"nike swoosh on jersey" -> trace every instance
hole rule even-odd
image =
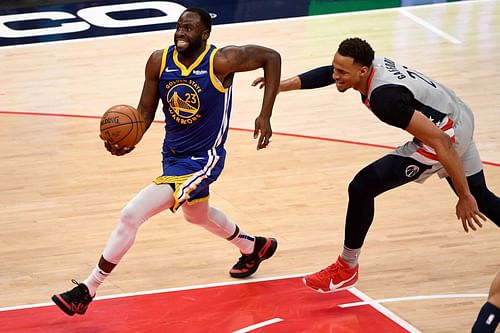
[[[191,159],[194,160],[201,160],[205,158],[201,157],[196,157],[192,156]]]
[[[165,72],[175,72],[179,70],[177,69],[171,69],[167,68],[166,67]]]
[[[343,281],[338,284],[334,284],[332,279],[331,281],[330,279],[330,284],[329,286],[331,291],[341,288],[343,285],[349,282],[353,279],[354,279],[357,274],[357,271],[353,276],[348,279]]]

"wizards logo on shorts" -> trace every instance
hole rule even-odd
[[[197,113],[200,109],[200,102],[198,94],[201,90],[197,84],[190,80],[179,80],[178,82],[174,83],[168,91],[167,98],[170,114],[175,121],[181,124],[192,124],[203,116]]]

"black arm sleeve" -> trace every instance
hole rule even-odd
[[[309,89],[318,88],[333,84],[335,82],[332,76],[333,74],[333,65],[328,65],[316,68],[298,75],[300,79],[301,83],[301,89]]]
[[[379,119],[388,124],[402,129],[406,129],[415,111],[414,102],[414,96],[408,88],[398,85],[384,85],[375,89],[371,94],[369,103],[372,111]]]

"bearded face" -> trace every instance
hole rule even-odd
[[[187,58],[196,56],[205,45],[209,35],[209,32],[200,20],[199,14],[192,12],[184,12],[177,22],[176,31],[174,35],[174,42],[177,50],[180,55]]]

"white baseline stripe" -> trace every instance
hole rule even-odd
[[[396,323],[407,330],[411,333],[422,333],[379,303],[383,302],[420,299],[441,298],[464,297],[479,297],[483,298],[487,296],[486,294],[459,294],[450,296],[442,295],[406,297],[377,300],[373,300],[365,294],[355,288],[351,288],[347,290],[364,301],[360,302],[337,305],[342,308],[345,308],[364,305],[370,305]],[[241,281],[236,281],[198,285],[187,286],[183,287],[162,289],[105,296],[96,297],[95,300],[122,298],[126,297],[161,293],[178,291],[200,289],[214,287],[234,285],[277,280],[300,277],[310,273],[296,274],[264,278],[257,278]],[[26,309],[50,306],[56,306],[51,301],[44,303],[32,304],[6,307],[0,308],[0,312]],[[275,318],[255,325],[265,326],[282,321],[284,320],[280,318]],[[252,329],[259,328],[252,325],[232,333],[241,333],[248,332],[248,329]]]
[[[421,25],[427,29],[442,37],[452,43],[458,45],[458,44],[462,44],[462,42],[456,38],[448,34],[426,21],[411,13],[404,9],[399,9],[399,12],[412,20],[416,23]]]
[[[283,319],[279,318],[275,318],[270,320],[269,320],[246,327],[239,330],[232,332],[235,333],[244,333],[249,332],[253,330],[279,322],[283,321]]]
[[[252,278],[247,280],[241,281],[235,281],[215,283],[199,285],[194,285],[182,287],[161,289],[128,293],[104,296],[98,296],[93,300],[98,300],[120,298],[153,294],[189,290],[200,289],[213,287],[226,286],[258,282],[278,280],[305,276],[306,274],[302,273],[300,274],[296,274],[288,275],[266,278]],[[0,312],[6,311],[17,310],[41,307],[46,306],[51,306],[55,304],[51,302],[47,302],[45,303],[31,304],[6,307],[0,308]]]
[[[346,308],[360,306],[377,304],[382,303],[398,302],[409,301],[422,300],[441,299],[464,298],[485,298],[489,295],[485,294],[439,294],[435,295],[431,295],[413,296],[393,298],[382,299],[376,300],[372,300],[360,302],[348,303],[337,305],[342,308]]]

